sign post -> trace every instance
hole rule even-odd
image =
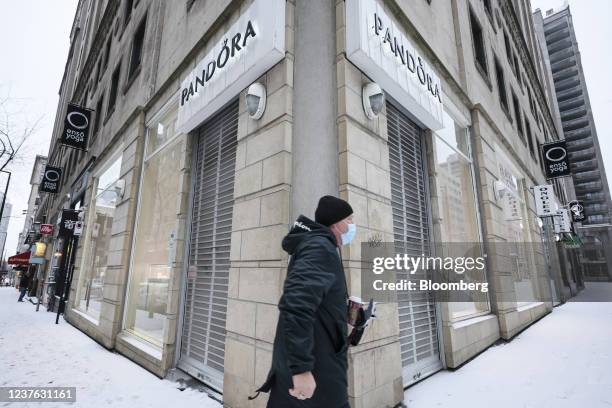
[[[91,119],[91,114],[92,110],[84,108],[74,104],[68,104],[66,115],[64,121],[64,129],[60,137],[60,143],[69,147],[82,150],[87,150],[87,145],[89,134]]]
[[[571,176],[569,157],[566,146],[566,140],[549,143],[543,144],[541,146],[541,153],[543,165],[547,179],[551,179],[559,177]]]

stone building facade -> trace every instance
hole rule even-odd
[[[177,369],[201,380],[221,395],[228,407],[265,407],[265,395],[252,401],[246,399],[267,375],[288,257],[279,244],[298,214],[312,217],[319,196],[330,193],[347,199],[353,207],[359,236],[342,253],[350,295],[364,296],[361,244],[371,241],[400,242],[410,251],[434,253],[436,244],[471,242],[487,254],[485,279],[492,290],[482,298],[460,304],[438,302],[427,292],[414,298],[403,294],[378,306],[378,317],[359,346],[349,352],[349,394],[352,407],[372,408],[398,405],[402,401],[404,388],[444,368],[457,368],[500,338],[507,340],[552,310],[554,300],[567,298],[553,239],[534,214],[533,186],[545,183],[539,156],[539,143],[560,138],[548,102],[528,0],[506,2],[470,0],[448,2],[361,0],[314,1],[288,0],[181,1],[144,0],[80,0],[75,19],[48,163],[65,168],[61,192],[44,196],[40,219],[58,223],[63,209],[77,209],[85,227],[78,237],[54,239],[47,272],[59,293],[67,292],[66,319],[109,349],[114,349],[161,377]],[[68,101],[95,110],[87,152],[69,149],[58,142]],[[375,82],[386,96],[378,114],[364,111],[364,90]],[[255,83],[265,91],[265,109],[258,119],[248,106],[257,101],[248,89]],[[566,194],[562,184],[557,183],[557,195]]]

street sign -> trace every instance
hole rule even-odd
[[[558,209],[556,215],[553,219],[554,221],[554,225],[555,233],[567,233],[571,232],[571,222],[569,213],[568,209],[562,208],[564,209]]]
[[[62,212],[61,218],[59,226],[58,235],[60,237],[66,238],[70,238],[74,236],[74,232],[75,224],[79,221],[78,214],[78,210],[70,209],[64,209]]]
[[[68,104],[66,115],[64,119],[64,130],[60,137],[60,143],[70,147],[86,151],[91,121],[91,110],[72,104]]]
[[[48,165],[45,168],[39,189],[39,191],[54,194],[59,192],[60,188],[60,182],[62,174],[62,168]]]
[[[577,200],[572,200],[568,205],[571,214],[572,220],[572,221],[577,222],[582,222],[586,219],[586,215],[584,209],[583,203],[582,202]]]
[[[77,221],[76,223],[75,221],[73,235],[76,236],[80,236],[82,235],[83,227],[83,222],[81,221]]]
[[[554,142],[541,145],[541,150],[543,166],[546,174],[546,178],[549,179],[560,177],[569,176],[571,175],[569,159],[566,147],[566,140]]]
[[[556,209],[554,203],[554,191],[552,185],[538,185],[533,188],[535,198],[536,212],[537,216],[542,217],[550,217],[556,215]]]
[[[52,235],[54,230],[54,226],[51,224],[41,224],[40,227],[40,233],[43,235]]]

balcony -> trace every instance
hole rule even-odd
[[[608,205],[606,204],[589,204],[591,205],[586,205],[584,208],[586,214],[589,215],[596,215],[598,214],[607,215],[609,211]]]
[[[576,130],[568,131],[564,132],[564,136],[567,141],[576,140],[591,136],[591,132],[590,128],[582,128]]]
[[[593,147],[593,139],[591,138],[582,138],[584,139],[579,139],[565,142],[568,149],[571,153],[586,149],[587,148]]]
[[[604,192],[588,192],[581,195],[577,195],[577,198],[582,201],[586,203],[602,203],[606,202],[606,196]]]
[[[571,169],[574,174],[576,173],[583,172],[596,169],[598,168],[598,164],[597,160],[593,159],[594,160],[589,160],[570,163]]]
[[[573,77],[578,77],[579,73],[576,67],[575,66],[571,66],[554,72],[553,76],[553,80],[556,82],[565,79]]]
[[[553,25],[554,24],[545,24],[544,29],[545,27],[545,35],[547,38],[553,34],[560,30],[566,29],[568,28],[568,24],[566,20],[562,20],[557,22]]]
[[[550,57],[550,61],[552,65],[553,64],[565,59],[570,58],[575,56],[573,49],[569,48],[571,49],[563,49],[558,51],[554,53],[549,53]]]
[[[599,170],[590,170],[592,171],[587,171],[576,173],[573,175],[575,183],[582,183],[594,181],[601,180],[601,174]]]
[[[610,218],[608,216],[600,215],[595,215],[591,216],[587,216],[586,222],[584,223],[589,224],[606,224],[610,222]]]
[[[576,62],[576,58],[569,58],[560,61],[554,64],[551,64],[551,71],[553,74],[561,70],[569,67],[573,67],[577,65]]]
[[[559,108],[561,112],[578,107],[586,105],[584,100],[581,96],[577,96],[570,99],[567,99],[562,102],[559,103]]]
[[[577,184],[576,182],[575,186],[575,190],[577,195],[580,195],[592,192],[598,192],[602,190],[603,186],[601,181],[594,181],[590,182]]]
[[[560,103],[569,99],[571,99],[577,97],[582,96],[583,92],[581,87],[577,87],[575,88],[574,88],[562,91],[556,92],[557,99]]]
[[[556,52],[568,49],[572,49],[572,42],[570,37],[569,36],[565,36],[565,38],[561,38],[561,37],[555,42],[548,45],[549,56],[550,55],[554,54]]]
[[[555,91],[557,92],[561,92],[572,88],[577,87],[580,85],[580,81],[577,77],[573,77],[563,80],[559,81],[555,81]]]
[[[570,162],[574,162],[579,161],[593,159],[595,158],[595,149],[593,148],[587,148],[589,149],[584,149],[579,151],[573,152],[569,152]]]
[[[551,46],[557,42],[558,42],[565,39],[569,39],[570,41],[570,46],[571,44],[571,39],[569,30],[567,26],[546,35],[546,44],[550,51]]]
[[[562,122],[583,117],[586,116],[587,112],[586,106],[583,105],[572,109],[562,111],[561,116]]]
[[[563,128],[564,132],[567,131],[574,130],[582,128],[589,126],[589,122],[588,117],[582,117],[584,118],[580,118],[566,121],[562,121]]]

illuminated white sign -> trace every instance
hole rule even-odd
[[[346,0],[346,57],[378,84],[427,128],[437,131],[443,127],[443,109],[441,81],[431,65],[413,45],[397,22],[387,13],[377,0]]]
[[[218,110],[278,62],[285,56],[285,0],[255,0],[221,38],[221,39],[187,76],[181,83],[179,95],[179,106],[177,126],[180,132],[189,132]]]

